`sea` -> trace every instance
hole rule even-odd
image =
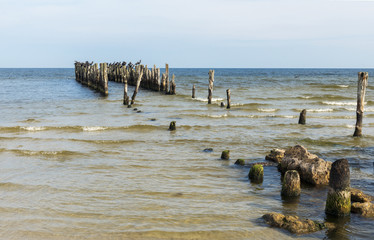
[[[276,166],[264,166],[264,181],[258,184],[248,181],[249,166],[234,165],[236,159],[244,159],[247,164],[265,161],[265,156],[274,148],[284,149],[299,144],[328,162],[344,158],[350,163],[351,186],[374,196],[374,86],[372,79],[374,69],[242,69],[216,68],[212,104],[207,104],[209,68],[170,68],[170,74],[175,74],[176,96],[141,89],[132,108],[123,105],[124,83],[109,82],[109,96],[105,97],[76,81],[73,68],[39,69],[3,69],[0,73],[0,239],[240,239],[372,239],[374,235],[374,219],[353,214],[345,218],[335,218],[326,215],[324,211],[328,187],[302,185],[301,197],[291,200],[281,198],[281,176]],[[277,228],[270,227],[260,218],[268,212],[277,212],[334,224],[336,228],[303,235],[295,235]],[[352,137],[356,119],[357,83],[359,71],[370,72],[365,102],[362,137]],[[231,108],[220,107],[221,102],[226,103],[226,89],[231,90]],[[307,110],[305,125],[298,125],[299,114],[303,109]],[[230,160],[220,160],[221,153],[230,149]],[[176,122],[176,131],[167,131],[171,120]],[[196,98],[190,97],[193,83],[196,87]],[[129,86],[130,96],[135,87]]]

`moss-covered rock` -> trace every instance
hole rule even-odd
[[[266,155],[265,159],[271,161],[278,163],[280,163],[282,160],[284,156],[285,150],[281,149],[272,149],[270,153],[267,155]]]
[[[223,152],[222,150],[221,159],[225,160],[229,160],[230,156],[230,150],[224,150]]]
[[[263,219],[271,226],[285,229],[292,233],[303,234],[319,231],[325,228],[326,228],[325,224],[315,221],[308,219],[302,220],[301,218],[300,220],[298,216],[284,215],[279,213],[270,213],[263,215]]]
[[[374,217],[374,204],[373,204],[370,202],[365,202],[363,203],[357,202],[353,203],[352,202],[351,211],[352,213],[356,213],[360,214],[365,217]]]
[[[263,180],[264,171],[263,170],[263,166],[259,164],[256,164],[252,166],[249,172],[248,176],[251,181],[257,183],[261,183]]]
[[[374,200],[374,197],[364,193],[360,190],[359,189],[351,188],[351,202],[358,202],[362,203],[366,202],[370,202]]]
[[[245,164],[245,160],[243,159],[236,159],[238,160],[234,163],[237,165],[239,165],[244,166]]]

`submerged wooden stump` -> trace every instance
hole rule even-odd
[[[227,96],[227,109],[230,109],[231,107],[231,102],[230,89],[228,89],[226,90]]]
[[[195,84],[193,84],[192,91],[192,98],[195,98]]]
[[[176,121],[172,121],[169,126],[169,129],[167,130],[171,131],[175,131],[176,129]]]
[[[306,109],[303,109],[300,114],[299,119],[298,125],[299,124],[305,125],[306,123]]]
[[[295,197],[299,196],[301,191],[300,184],[300,178],[299,173],[295,170],[288,170],[285,174],[283,179],[282,186],[281,195],[287,197]]]
[[[327,196],[325,212],[332,215],[337,216],[345,216],[350,214],[351,208],[351,202],[350,179],[350,173],[348,161],[349,160],[343,159],[333,162],[330,173],[329,190]]]
[[[223,152],[222,150],[221,159],[225,160],[229,160],[230,156],[230,150],[224,150]]]
[[[257,183],[261,183],[263,180],[263,174],[264,176],[263,170],[263,166],[260,164],[256,164],[252,166],[249,172],[248,176],[251,181],[252,182]]]
[[[364,109],[364,105],[366,89],[368,78],[368,72],[359,72],[358,75],[358,80],[357,99],[356,119],[355,131],[353,136],[355,137],[362,136],[362,124]]]

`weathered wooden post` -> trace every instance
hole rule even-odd
[[[325,211],[328,214],[339,216],[345,216],[350,214],[351,208],[351,202],[350,179],[350,175],[349,164],[347,159],[341,159],[334,162],[331,167],[330,173],[329,186],[329,190],[327,196]]]
[[[364,108],[365,95],[368,78],[368,72],[359,72],[358,75],[358,80],[357,99],[356,119],[356,124],[355,128],[354,137],[362,136],[362,122],[363,118]]]
[[[299,173],[295,170],[288,170],[285,174],[282,182],[282,186],[281,195],[287,197],[295,197],[299,196],[301,191],[300,186],[300,178]]]
[[[208,104],[211,104],[212,100],[213,87],[214,77],[214,70],[209,70],[209,80],[208,95]]]
[[[127,93],[128,89],[127,78],[125,74],[124,79],[124,95],[123,104],[128,106],[129,104],[129,97]]]
[[[141,68],[138,68],[137,73],[137,77],[138,75],[136,85],[132,98],[131,103],[131,105],[134,104],[137,93],[140,86],[141,81],[143,76],[143,72]]]
[[[102,84],[103,84],[103,95],[108,96],[108,78],[107,67],[107,63],[104,63],[103,66],[103,74],[104,80]]]
[[[165,82],[165,94],[168,94],[169,92],[169,65],[167,64],[165,64],[165,77],[166,75]]]
[[[230,109],[231,107],[231,102],[230,89],[228,89],[226,90],[227,94],[227,109]]]
[[[195,84],[193,84],[192,91],[192,98],[195,98]]]
[[[167,130],[171,131],[175,131],[176,129],[176,121],[172,121],[169,126],[169,129]]]
[[[306,109],[303,109],[300,114],[299,119],[298,125],[299,124],[305,125],[306,123]]]
[[[161,79],[161,91],[165,91],[166,85],[166,75],[167,74],[163,73]]]
[[[175,95],[176,93],[176,87],[175,80],[175,76],[173,73],[172,78],[172,80],[170,84],[170,89],[169,94],[171,95]]]

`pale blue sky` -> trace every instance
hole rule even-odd
[[[0,0],[0,67],[73,67],[74,60],[102,62],[125,61],[135,61],[142,59],[143,64],[163,66],[167,62],[172,67],[270,67],[346,67],[365,68],[374,67],[374,1],[370,0],[225,0],[104,0]]]

